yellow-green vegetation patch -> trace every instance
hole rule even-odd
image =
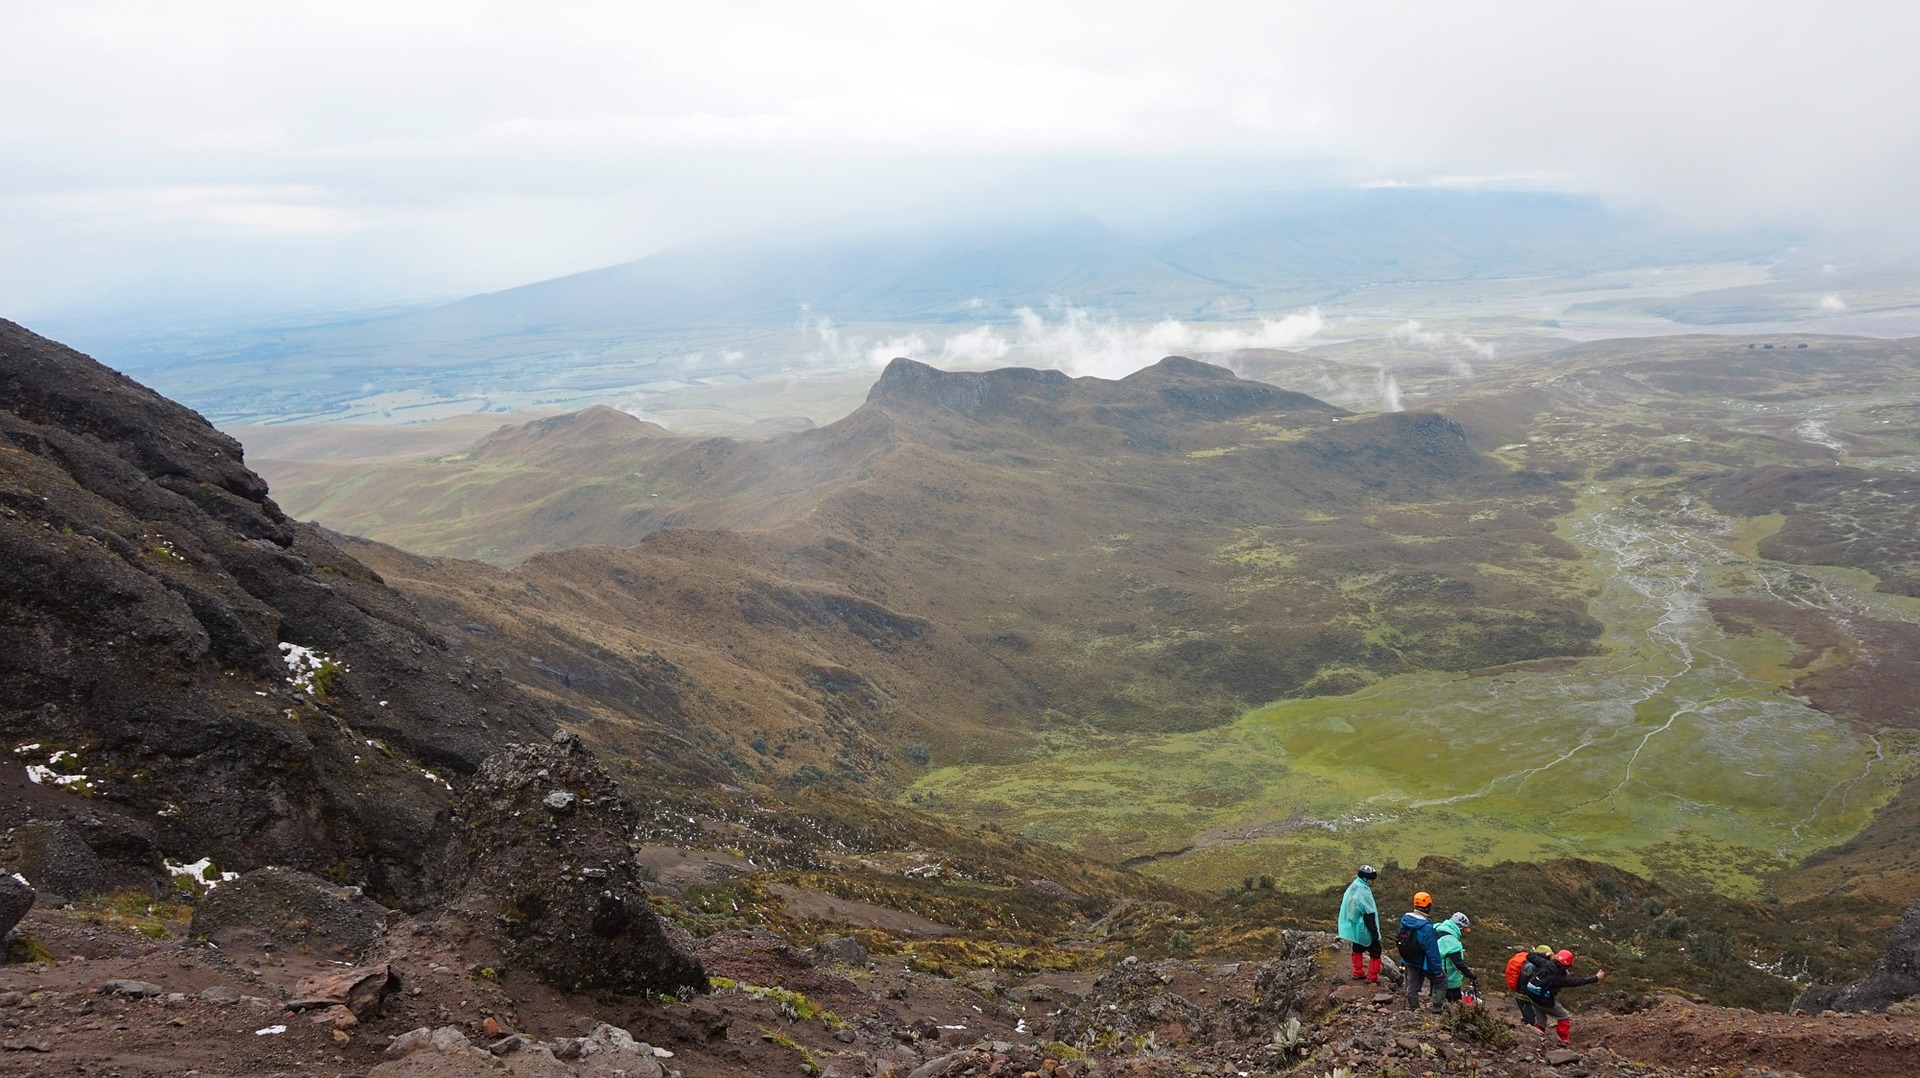
[[[1517,664],[1483,677],[1417,672],[1384,679],[1348,695],[1283,701],[1251,711],[1230,725],[1194,733],[1118,736],[1017,764],[942,768],[910,788],[938,810],[1117,860],[1134,860],[1150,874],[1195,886],[1228,887],[1246,876],[1273,874],[1292,887],[1338,879],[1357,860],[1414,862],[1430,853],[1478,863],[1574,856],[1607,861],[1682,887],[1754,894],[1769,871],[1854,835],[1908,774],[1916,758],[1904,742],[1842,724],[1791,693],[1793,645],[1774,632],[1726,633],[1707,608],[1709,597],[1787,595],[1791,582],[1818,573],[1820,589],[1795,585],[1796,601],[1891,606],[1846,572],[1792,568],[1739,557],[1740,528],[1694,504],[1651,505],[1627,482],[1589,489],[1561,532],[1583,552],[1596,594],[1591,610],[1606,626],[1602,654],[1557,663]],[[1364,590],[1374,574],[1355,574],[1345,586]]]
[[[724,977],[709,977],[709,989],[716,995],[735,993],[775,1002],[786,1017],[795,1021],[821,1020],[828,1029],[840,1029],[845,1023],[833,1012],[816,1004],[803,994],[779,986],[761,986],[736,982]]]

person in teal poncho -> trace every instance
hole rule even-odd
[[[1377,906],[1371,890],[1371,881],[1377,878],[1378,871],[1371,865],[1363,865],[1358,868],[1356,879],[1346,888],[1340,907],[1338,922],[1339,936],[1351,944],[1352,978],[1377,983],[1379,978],[1382,952]],[[1363,968],[1363,953],[1368,957]]]
[[[1439,923],[1435,927],[1439,950],[1447,979],[1445,997],[1448,1002],[1460,1002],[1463,997],[1463,985],[1471,984],[1477,997],[1478,991],[1477,977],[1465,962],[1463,935],[1471,930],[1471,920],[1465,912],[1456,912],[1448,919]]]

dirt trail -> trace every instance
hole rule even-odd
[[[658,1050],[662,1073],[721,1078],[812,1073],[832,1078],[1044,1074],[1047,1078],[1289,1074],[1327,1078],[1342,1068],[1355,1078],[1393,1074],[1608,1078],[1798,1074],[1813,1078],[1910,1078],[1920,1057],[1920,1015],[1800,1016],[1711,1008],[1668,997],[1616,1015],[1574,995],[1575,1043],[1570,1052],[1518,1022],[1511,1006],[1496,998],[1484,1006],[1491,1028],[1513,1043],[1493,1047],[1425,1012],[1407,1012],[1392,987],[1354,983],[1345,975],[1343,956],[1317,936],[1293,936],[1293,956],[1136,963],[1078,974],[978,970],[947,978],[916,971],[902,956],[879,956],[866,963],[820,962],[765,932],[723,933],[701,947],[710,972],[734,986],[688,1002],[599,1000],[555,991],[517,973],[486,977],[464,966],[458,941],[439,938],[400,916],[370,957],[389,959],[403,987],[363,1023],[340,1031],[284,1008],[287,986],[298,976],[335,960],[268,950],[236,951],[176,938],[160,941],[65,910],[39,909],[23,925],[56,961],[0,966],[0,1074],[19,1075],[379,1076],[484,1073],[562,1077],[595,1073],[586,1063],[548,1057],[605,1021]],[[468,1054],[388,1057],[389,1044],[410,1029],[452,1027]],[[1284,991],[1300,1001],[1301,1032],[1291,1048],[1275,1044],[1286,1028],[1276,1001]],[[516,1044],[489,1064],[482,1048]],[[1080,1039],[1081,1052],[1055,1042]]]

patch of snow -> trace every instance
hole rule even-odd
[[[254,1031],[256,1036],[278,1035],[286,1032],[288,1027],[283,1024],[277,1024]]]
[[[42,765],[26,765],[26,776],[33,784],[50,784],[58,786],[64,786],[87,781],[87,776],[83,774],[65,775],[57,773],[49,767]]]
[[[25,755],[38,750],[43,746],[38,742],[21,745],[13,750],[16,755]]]
[[[24,886],[32,887],[29,880],[21,874],[16,872],[12,874],[12,879],[13,878]]]
[[[198,861],[186,865],[171,859],[163,859],[163,865],[171,876],[184,876],[210,889],[222,883],[237,879],[239,874],[235,872],[223,871],[214,876],[208,876],[208,871],[214,867],[210,857],[204,857]]]
[[[283,655],[289,674],[286,680],[291,686],[306,692],[311,696],[316,694],[315,678],[323,671],[331,668],[343,672],[350,672],[350,668],[333,660],[316,649],[282,641],[278,646]]]

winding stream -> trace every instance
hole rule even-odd
[[[1229,885],[1251,872],[1315,882],[1359,859],[1413,861],[1428,853],[1475,860],[1570,855],[1594,858],[1735,894],[1755,889],[1761,874],[1790,858],[1852,836],[1890,793],[1904,758],[1889,754],[1876,737],[1834,720],[1789,692],[1791,645],[1773,633],[1728,634],[1707,605],[1714,596],[1752,597],[1830,611],[1917,620],[1911,604],[1872,592],[1864,574],[1769,563],[1742,555],[1735,524],[1696,502],[1657,503],[1628,484],[1589,486],[1561,533],[1582,550],[1601,588],[1590,610],[1605,625],[1604,654],[1550,670],[1505,672],[1491,677],[1421,674],[1389,679],[1352,695],[1283,702],[1250,712],[1228,727],[1183,736],[1109,738],[1018,765],[941,768],[914,788],[943,810],[1110,855],[1143,857],[1164,851],[1146,870],[1197,885]]]

